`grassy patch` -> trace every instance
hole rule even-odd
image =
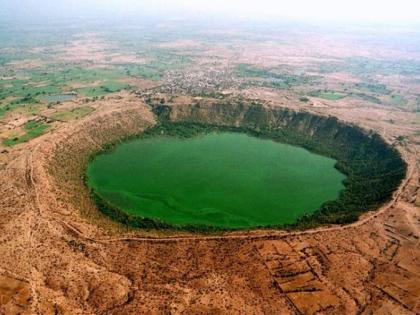
[[[256,66],[249,64],[237,64],[235,67],[235,71],[238,76],[243,77],[251,77],[266,78],[275,77],[275,74],[268,70],[257,68]]]
[[[60,88],[53,84],[46,83],[40,84],[40,82],[34,81],[30,80],[5,80],[0,83],[0,100],[10,96],[24,98],[33,98],[44,95],[51,94],[60,93]]]
[[[286,89],[292,86],[314,83],[320,78],[315,76],[296,75],[285,73],[280,69],[275,68],[269,69],[263,69],[259,68],[254,65],[246,64],[237,64],[235,67],[235,72],[238,77],[251,78],[256,78],[265,79],[261,82],[252,82],[251,85],[259,85],[261,86],[279,89]]]
[[[404,60],[406,59],[395,60],[379,59],[364,57],[351,57],[347,58],[344,58],[336,62],[326,63],[322,63],[320,66],[319,71],[324,73],[339,72],[347,72],[365,77],[378,74],[383,75],[418,75],[420,72],[420,62],[413,60]]]
[[[393,106],[402,106],[406,104],[406,100],[400,95],[391,95],[389,99],[389,104]]]
[[[161,49],[153,49],[142,54],[141,56],[144,57],[153,59],[152,61],[146,64],[130,64],[120,65],[123,67],[125,76],[136,77],[140,77],[140,78],[158,81],[161,80],[166,71],[173,70],[179,70],[184,68],[192,63],[191,57],[178,54],[179,53],[174,53],[169,50]]]
[[[64,121],[68,121],[70,120],[83,118],[91,113],[95,110],[93,107],[87,106],[84,106],[76,108],[69,110],[65,110],[59,111],[50,115],[51,118],[57,120]]]
[[[382,84],[374,83],[356,83],[355,86],[355,88],[360,89],[367,90],[372,93],[383,95],[388,95],[392,92],[391,91],[387,89],[386,85]]]
[[[349,95],[375,104],[380,104],[383,102],[380,99],[374,96],[363,93],[350,93]]]
[[[9,111],[10,111],[16,108],[28,105],[31,105],[39,103],[39,101],[28,95],[28,96],[23,97],[12,101],[9,103],[2,106],[0,106],[0,117],[1,117]]]
[[[24,135],[4,140],[3,143],[7,146],[12,146],[16,145],[20,143],[26,142],[41,135],[50,127],[49,125],[42,122],[32,120],[32,121],[27,122],[24,127],[25,133]]]
[[[116,81],[108,81],[97,87],[88,87],[77,89],[77,92],[87,97],[93,97],[100,96],[121,91],[121,90],[129,88],[129,84],[123,83]]]
[[[11,108],[7,106],[9,105],[4,105],[0,106],[0,117],[4,116],[6,112],[8,112],[10,109]]]
[[[127,76],[125,69],[120,67],[105,69],[84,69],[73,65],[49,64],[46,68],[30,70],[23,74],[30,79],[20,79],[4,80],[0,81],[0,100],[10,96],[23,98],[23,97],[41,100],[48,95],[53,95],[62,93],[68,91],[68,85],[75,83],[88,85],[93,82],[102,81],[103,83],[100,88],[95,88],[90,94],[99,95],[106,94],[108,89],[113,91],[127,87],[123,84],[117,81]]]
[[[41,100],[50,104],[51,103],[56,103],[68,101],[73,99],[77,96],[76,95],[75,93],[64,93],[62,94],[47,95],[47,96],[41,98]]]
[[[126,69],[126,74],[129,76],[139,77],[144,79],[148,79],[158,81],[162,78],[162,70],[152,66],[153,65],[131,65],[133,66],[128,66]]]
[[[338,100],[343,98],[346,96],[345,94],[333,91],[329,91],[323,90],[325,91],[317,90],[319,91],[314,91],[308,94],[311,95],[309,96],[321,98],[327,100]]]

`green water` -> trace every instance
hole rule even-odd
[[[242,133],[220,132],[187,139],[167,136],[158,136],[136,139],[120,145],[111,152],[99,155],[89,164],[87,172],[88,177],[87,184],[103,199],[131,215],[156,219],[175,225],[197,224],[228,228],[252,227],[293,223],[302,214],[315,212],[323,202],[334,199],[344,187],[341,181],[346,177],[334,168],[335,160],[311,153],[301,148],[251,136]]]

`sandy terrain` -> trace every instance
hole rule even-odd
[[[88,155],[101,149],[104,143],[138,132],[156,122],[149,108],[133,94],[123,93],[97,101],[94,115],[73,123],[61,123],[49,133],[26,144],[19,145],[6,153],[1,153],[4,166],[0,173],[0,224],[2,231],[0,239],[0,313],[11,314],[294,314],[420,314],[420,257],[419,166],[418,141],[408,137],[408,145],[399,147],[409,166],[406,180],[395,194],[394,200],[377,211],[363,216],[360,221],[348,226],[336,226],[301,232],[265,231],[239,232],[208,236],[130,230],[111,222],[96,211],[87,191],[80,186],[80,174]],[[328,105],[307,110],[328,114],[378,130],[391,142],[400,134],[412,135],[411,114],[390,109],[373,111],[356,106]],[[257,95],[275,105],[289,106],[264,94],[264,89]],[[385,124],[391,114],[395,124]],[[178,97],[179,103],[187,103],[186,97]]]

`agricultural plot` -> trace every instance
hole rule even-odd
[[[75,119],[79,119],[84,117],[88,115],[94,111],[95,109],[89,106],[81,106],[83,107],[78,107],[73,109],[65,110],[60,110],[50,115],[49,117],[55,120],[64,121],[69,121]]]
[[[327,100],[332,100],[332,101],[341,99],[345,97],[346,95],[346,94],[333,91],[329,91],[323,90],[325,91],[317,90],[319,91],[314,91],[310,93],[309,92],[309,96],[321,98]]]
[[[3,141],[3,144],[7,146],[13,146],[21,143],[26,142],[41,135],[49,128],[50,128],[50,125],[43,122],[37,121],[30,121],[25,124],[23,128],[24,134],[22,135],[7,139]]]

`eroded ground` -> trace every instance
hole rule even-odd
[[[159,50],[135,54],[138,47],[120,50],[96,34],[88,33],[75,38],[64,46],[33,47],[30,54],[49,53],[48,60],[61,65],[44,74],[45,60],[31,54],[19,61],[7,60],[2,63],[0,173],[0,313],[11,314],[249,314],[420,314],[420,272],[419,151],[420,141],[418,108],[420,91],[418,65],[420,57],[415,49],[402,51],[391,45],[372,45],[347,39],[340,41],[324,36],[322,42],[311,36],[277,38],[273,35],[254,43],[246,36],[212,44],[191,35],[191,40],[166,39],[155,47]],[[280,106],[334,116],[376,131],[401,151],[409,166],[406,180],[396,193],[394,200],[374,213],[364,215],[359,222],[348,226],[325,227],[312,231],[289,234],[281,231],[258,231],[209,236],[157,231],[133,231],[111,222],[97,212],[86,191],[78,184],[83,163],[75,157],[100,150],[105,143],[138,132],[156,122],[148,104],[170,102],[183,105],[202,101],[214,102],[224,96],[256,99],[272,106]],[[40,96],[74,92],[75,98],[50,104]],[[83,66],[76,73],[67,74],[76,65]],[[57,85],[51,90],[46,89],[52,81]],[[65,71],[68,76],[56,75]]]

